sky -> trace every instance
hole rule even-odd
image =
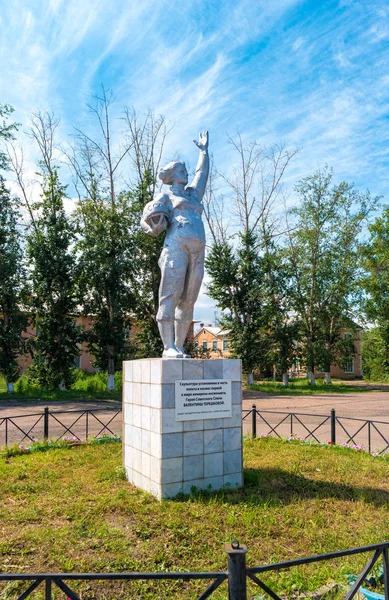
[[[219,169],[227,169],[231,156],[226,137],[239,131],[245,140],[255,140],[264,145],[280,143],[299,149],[286,174],[285,182],[291,191],[299,179],[328,164],[333,167],[336,180],[346,179],[362,190],[369,189],[373,195],[383,195],[383,203],[387,202],[389,115],[389,4],[382,0],[305,0],[113,0],[0,0],[0,104],[9,103],[15,108],[14,118],[26,129],[31,112],[52,110],[60,120],[58,135],[65,140],[75,127],[90,128],[90,117],[84,108],[99,91],[102,84],[114,92],[118,119],[123,105],[134,106],[141,114],[149,107],[166,118],[173,126],[165,148],[168,161],[177,152],[193,167],[197,161],[197,150],[192,141],[204,127],[210,131],[210,148]],[[206,323],[215,322],[215,303],[206,296],[204,285],[195,310],[195,318]],[[29,139],[25,138],[26,151],[32,162],[35,156]]]

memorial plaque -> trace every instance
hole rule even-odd
[[[208,419],[227,418],[232,416],[231,384],[231,380],[210,380],[177,380],[175,383],[175,411],[176,421],[186,421],[204,419]]]

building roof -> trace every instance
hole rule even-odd
[[[216,337],[222,337],[228,335],[230,332],[230,330],[224,330],[220,327],[212,326],[204,326],[199,329],[195,335],[195,338],[201,331],[205,330],[210,333]]]

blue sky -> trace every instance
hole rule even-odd
[[[219,169],[227,168],[230,155],[225,136],[239,130],[245,139],[267,144],[282,142],[301,149],[291,164],[286,180],[290,190],[298,179],[327,164],[333,166],[336,178],[355,182],[356,186],[387,197],[389,130],[389,6],[385,1],[252,0],[168,0],[82,0],[3,0],[0,15],[0,103],[9,103],[15,107],[15,119],[25,126],[32,111],[52,109],[61,121],[59,135],[65,139],[74,125],[87,126],[85,106],[103,83],[115,92],[118,116],[123,105],[133,105],[141,113],[149,106],[174,124],[166,149],[167,159],[177,150],[193,167],[198,153],[191,140],[200,129],[209,128],[213,154]],[[213,303],[201,294],[195,317],[208,322],[214,321]]]

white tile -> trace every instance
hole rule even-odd
[[[235,381],[241,381],[241,363],[240,359],[223,359],[223,379]]]
[[[142,406],[145,406],[150,407],[151,386],[151,384],[149,383],[142,383],[141,386],[141,397],[142,401],[141,402]]]
[[[186,431],[200,431],[204,429],[204,420],[200,420],[188,421],[184,421],[183,424],[183,430]]]
[[[133,472],[132,468],[128,467],[125,467],[125,471],[127,480],[131,483],[132,483],[133,479]]]
[[[204,431],[204,454],[208,454],[216,452],[223,452],[223,429],[215,429],[213,430],[208,430]]]
[[[185,456],[183,462],[183,477],[184,481],[192,480],[196,479],[200,479],[204,477],[204,471],[203,456]]]
[[[139,405],[133,405],[133,424],[136,428],[137,427],[141,428],[142,422],[142,416],[141,418],[142,412],[142,407]]]
[[[133,390],[132,386],[132,382],[130,382],[124,381],[123,399],[123,403],[125,404],[132,403],[132,390]]]
[[[133,472],[132,479],[133,484],[137,487],[141,488],[142,486],[142,476],[140,472],[134,470]]]
[[[170,434],[162,434],[162,459],[168,458],[181,457],[183,456],[183,433],[172,433]]]
[[[195,455],[202,455],[204,451],[204,436],[202,431],[198,431],[194,432],[184,432],[184,442],[183,446],[184,456]]]
[[[183,375],[182,380],[202,380],[204,376],[204,360],[200,359],[186,359],[183,363]]]
[[[162,483],[165,484],[178,482],[182,482],[183,476],[183,461],[182,457],[180,458],[175,458],[163,459],[161,465]]]
[[[123,444],[131,446],[133,445],[132,442],[133,434],[132,429],[132,425],[128,424],[124,424],[123,428],[122,429],[123,440]]]
[[[133,405],[124,403],[123,406],[123,423],[126,424],[130,425],[132,424],[133,416]]]
[[[204,478],[203,482],[204,489],[209,489],[210,491],[214,491],[218,490],[222,488],[224,484],[223,476],[218,476],[220,477],[212,477]]]
[[[162,491],[161,486],[159,483],[155,482],[152,480],[150,480],[150,493],[154,495],[157,499],[161,499],[162,495]]]
[[[150,455],[143,452],[142,455],[142,475],[148,479],[150,478]]]
[[[161,460],[151,455],[150,460],[150,479],[155,482],[159,484],[161,483]]]
[[[123,377],[124,381],[128,382],[132,381],[133,361],[124,361],[123,364]]]
[[[162,384],[162,408],[166,409],[170,409],[175,408],[175,384],[173,383],[164,383],[166,384]]]
[[[223,475],[223,453],[222,452],[209,454],[204,455],[204,478],[213,477],[218,477]]]
[[[141,405],[142,403],[142,390],[141,383],[139,382],[135,382],[133,383],[132,384],[132,403],[134,404]]]
[[[150,359],[150,382],[154,384],[159,384],[161,383],[162,375],[162,360],[164,359]]]
[[[239,472],[243,470],[242,459],[242,450],[233,450],[224,452],[224,476],[231,473],[235,473]]]
[[[199,478],[201,479],[197,479],[183,482],[183,493],[185,494],[189,494],[198,490],[204,489],[204,478]]]
[[[241,405],[242,403],[242,386],[241,382],[232,382],[231,388],[232,404],[237,404]]]
[[[178,433],[183,431],[183,422],[179,422],[175,420],[175,409],[162,409],[162,433]]]
[[[124,447],[124,466],[127,468],[132,468],[132,463],[133,451],[132,447],[126,444]]]
[[[141,406],[141,415],[142,428],[150,431],[151,411],[150,407],[145,406]]]
[[[141,437],[142,441],[142,446],[141,448],[143,453],[151,454],[151,433],[149,430],[141,429],[142,433]]]
[[[218,429],[223,427],[223,419],[219,418],[221,419],[205,419],[204,422],[204,428],[205,430],[214,429]]]
[[[140,451],[142,450],[142,431],[141,429],[137,427],[133,427],[132,430],[132,447]]]
[[[238,487],[239,488],[243,486],[243,474],[244,473],[240,472],[239,473],[235,473],[226,475],[225,474],[223,479],[224,481],[224,487],[234,489]]]
[[[151,372],[150,367],[150,359],[143,359],[141,362],[141,379],[142,383],[150,383],[150,376]]]
[[[140,360],[134,360],[133,363],[132,376],[133,382],[141,383],[142,379],[141,372],[142,374],[142,369],[141,365],[142,361]]]
[[[150,384],[150,405],[152,408],[156,408],[158,409],[162,408],[162,385],[160,384]]]
[[[213,360],[204,360],[204,379],[212,379],[219,380],[223,379],[223,359],[215,359]]]
[[[225,428],[223,432],[224,442],[223,447],[224,451],[237,450],[241,448],[242,444],[242,427],[236,427],[234,428]]]
[[[142,475],[141,482],[141,488],[145,491],[149,493],[150,493],[151,483],[150,479],[144,475]]]
[[[150,411],[150,430],[155,433],[161,433],[161,412],[159,409],[155,408],[151,408]]]
[[[157,433],[151,432],[150,435],[150,454],[156,458],[160,459],[162,456],[162,437],[161,435]]]
[[[182,380],[183,366],[182,368],[183,359],[164,359],[162,362],[162,370],[161,383],[173,383],[177,380]]]
[[[137,473],[141,473],[142,467],[142,455],[141,451],[134,448],[133,447],[132,458],[133,456],[132,465],[133,470],[139,472]]]
[[[182,482],[178,482],[180,483],[175,483],[163,484],[161,487],[161,497],[164,498],[172,498],[176,496],[183,491],[183,487]]]
[[[242,409],[240,405],[238,404],[233,404],[232,407],[232,416],[229,418],[224,418],[223,421],[223,426],[226,427],[237,427],[242,425]]]

